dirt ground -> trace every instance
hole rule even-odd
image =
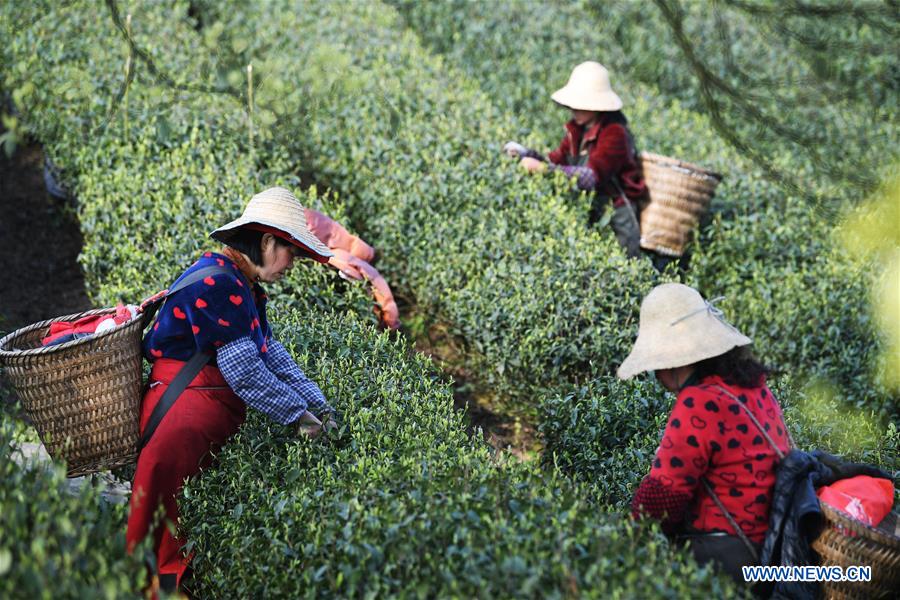
[[[82,245],[82,236],[71,206],[53,198],[47,193],[43,178],[43,155],[40,146],[31,144],[18,147],[11,159],[0,151],[0,254],[3,258],[4,283],[0,287],[0,337],[20,327],[50,318],[79,312],[90,308],[82,271],[76,260]],[[10,387],[0,374],[0,403],[15,402]]]
[[[82,236],[71,206],[53,198],[46,192],[42,171],[43,155],[38,145],[19,146],[10,160],[0,151],[0,254],[4,261],[5,283],[0,288],[0,331],[6,332],[37,321],[90,309],[83,276],[77,258],[82,246]]]

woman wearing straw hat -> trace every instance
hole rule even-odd
[[[641,255],[639,223],[637,217],[637,207],[647,194],[632,135],[627,126],[627,120],[621,111],[623,104],[621,98],[611,89],[608,72],[599,62],[587,61],[575,67],[566,85],[552,94],[552,100],[571,110],[572,118],[565,125],[565,134],[558,149],[549,154],[549,165],[541,154],[514,142],[507,143],[503,148],[509,155],[521,158],[521,165],[532,173],[548,169],[559,170],[576,178],[578,189],[596,192],[592,206],[590,220],[591,224],[597,221],[609,202],[613,204],[612,227],[620,244],[631,258]]]
[[[743,582],[740,566],[754,564],[768,525],[778,451],[786,453],[792,444],[778,402],[765,383],[767,369],[748,352],[751,340],[725,321],[720,310],[689,286],[670,282],[653,288],[641,304],[639,333],[631,353],[617,370],[623,380],[645,371],[654,371],[658,381],[677,396],[649,473],[641,482],[631,503],[634,517],[645,516],[661,520],[664,530],[690,540],[693,552],[701,564],[715,560],[732,576]]]
[[[206,252],[178,278],[168,292],[154,325],[144,340],[144,355],[153,365],[141,410],[142,448],[135,473],[127,534],[129,551],[150,532],[158,505],[163,504],[166,520],[177,524],[178,510],[175,498],[185,478],[193,475],[210,462],[212,453],[243,424],[247,406],[260,411],[281,424],[305,424],[304,432],[313,437],[319,433],[332,410],[318,386],[303,374],[284,347],[274,338],[266,317],[267,296],[259,283],[280,280],[299,256],[325,263],[333,254],[308,230],[302,204],[287,190],[276,186],[252,197],[241,217],[214,231],[210,236],[225,245],[220,253]],[[179,585],[188,563],[181,549],[185,542],[161,524],[152,531],[161,587],[172,590]]]

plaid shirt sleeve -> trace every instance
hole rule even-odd
[[[262,412],[280,424],[287,424],[296,421],[307,409],[307,399],[276,376],[267,366],[251,338],[244,336],[219,348],[216,356],[218,365],[223,377],[235,393],[249,406]]]
[[[317,415],[335,411],[328,403],[319,387],[305,375],[282,344],[271,338],[268,344],[268,351],[263,357],[268,368],[283,382],[287,384],[299,394],[306,402],[309,410]]]
[[[539,160],[546,163],[547,160],[541,153],[533,149],[526,148],[524,153],[520,154],[520,158],[526,158],[524,157],[533,158]]]
[[[576,185],[579,190],[586,191],[592,191],[597,187],[598,181],[597,176],[594,170],[587,166],[578,166],[556,165],[550,165],[551,170],[558,170],[563,172],[570,177],[577,177]]]

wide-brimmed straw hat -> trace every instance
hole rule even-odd
[[[308,226],[303,206],[291,192],[281,187],[272,187],[252,197],[241,216],[211,233],[211,237],[224,243],[241,228],[251,229],[271,233],[299,247],[319,262],[325,263],[334,254],[311,231]]]
[[[551,95],[552,100],[571,109],[591,111],[616,111],[622,108],[623,103],[620,97],[612,90],[607,69],[597,62],[588,61],[578,65],[574,68],[566,85]]]
[[[706,301],[697,290],[685,285],[676,283],[666,283],[656,287],[646,296],[641,305],[639,332],[632,351],[618,369],[617,374],[622,379],[628,379],[642,372],[686,366],[703,360],[721,355],[736,347],[748,345],[753,341],[726,322],[720,310],[712,304],[721,298]]]

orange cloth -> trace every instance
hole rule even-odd
[[[244,257],[244,255],[233,248],[226,246],[222,249],[221,253],[231,259],[238,267],[242,273],[251,283],[257,281],[254,268]]]
[[[308,226],[312,233],[324,243],[331,250],[340,249],[348,252],[357,258],[370,263],[374,261],[375,253],[374,249],[360,238],[351,234],[339,223],[324,214],[309,208],[304,209]]]
[[[371,264],[375,256],[375,249],[357,236],[352,235],[339,223],[324,214],[309,208],[305,208],[305,214],[309,228],[334,254],[327,263],[337,269],[346,277],[350,279],[367,281],[371,284],[374,297],[378,307],[379,319],[384,326],[391,329],[396,329],[400,327],[399,311],[391,290],[386,281]]]
[[[386,281],[374,267],[367,262],[356,257],[344,250],[336,248],[332,249],[334,256],[330,258],[329,264],[341,271],[347,278],[367,281],[371,284],[374,297],[380,308],[379,318],[384,326],[391,329],[396,329],[400,327],[399,311],[390,288]]]

